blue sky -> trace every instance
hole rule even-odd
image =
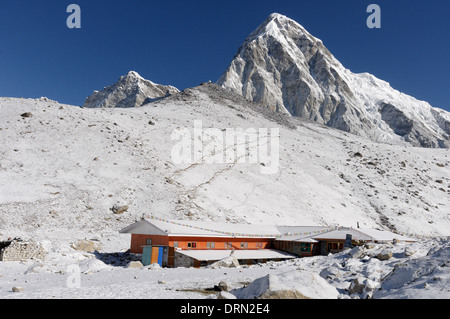
[[[209,80],[216,81],[223,73],[244,40],[270,13],[277,12],[296,20],[312,34],[320,39],[343,65],[354,72],[368,72],[388,82],[396,89],[449,111],[450,61],[450,0],[419,1],[415,0],[315,0],[275,1],[257,0],[198,1],[76,0],[2,0],[0,6],[0,96],[34,98],[45,96],[63,103],[81,105],[91,93],[115,82],[122,75],[133,70],[156,83],[173,85],[182,90]],[[381,5],[382,29],[368,29],[366,7],[372,3]],[[68,29],[66,7],[73,2],[81,7],[81,29]]]

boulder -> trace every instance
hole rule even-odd
[[[414,253],[415,255],[415,250],[414,250],[410,247],[405,247],[404,254],[405,257],[408,257],[413,255]]]
[[[377,282],[363,277],[356,277],[351,283],[348,289],[350,295],[356,293],[362,295],[362,297],[366,299],[368,298],[372,298],[373,293],[376,289],[380,287],[380,283]]]
[[[362,277],[356,277],[351,283],[348,289],[350,295],[351,294],[358,293],[358,294],[362,294],[364,291],[365,285],[365,281],[366,279]]]
[[[337,267],[339,266],[333,265],[324,269],[320,272],[320,276],[325,279],[332,279],[338,278],[341,276],[341,272],[340,268]]]
[[[143,266],[143,264],[139,261],[130,261],[126,266],[125,268],[142,268]]]
[[[299,269],[277,274],[272,274],[256,279],[247,287],[231,291],[238,299],[337,299],[339,294],[337,290],[324,279],[317,274],[309,271]]]
[[[111,209],[113,213],[117,215],[121,214],[125,212],[129,209],[129,206],[123,205],[125,206],[114,205]]]
[[[240,266],[239,262],[235,256],[231,255],[218,261],[208,266],[208,268],[214,268],[212,269],[223,268],[239,268]]]
[[[228,283],[224,281],[221,281],[217,286],[217,288],[221,291],[223,291],[228,292],[232,290],[232,286]]]
[[[94,253],[92,252],[99,251],[100,249],[100,245],[90,240],[85,239],[83,240],[79,240],[71,245],[72,248],[76,250],[88,252]]]
[[[156,263],[154,263],[150,265],[146,268],[151,269],[160,269],[162,268],[160,264]]]
[[[393,254],[392,251],[385,249],[381,251],[377,256],[378,259],[384,261],[382,260],[387,260],[391,258],[392,258]]]
[[[12,291],[15,292],[21,292],[25,289],[22,287],[20,287],[16,286],[12,288]]]
[[[365,248],[362,246],[357,246],[353,248],[347,253],[351,258],[359,259],[357,258],[362,258],[365,254]]]
[[[230,293],[225,291],[221,291],[221,293],[220,291],[217,297],[217,299],[237,299],[236,296]]]
[[[111,266],[106,265],[105,263],[98,259],[93,258],[89,258],[79,262],[79,269],[81,273],[86,274],[90,274],[106,269],[107,269]]]

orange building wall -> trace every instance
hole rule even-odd
[[[204,250],[209,249],[222,250],[226,249],[230,250],[233,249],[237,250],[242,249],[265,249],[270,248],[271,239],[263,238],[228,238],[206,237],[183,237],[152,235],[146,235],[132,234],[130,252],[140,254],[142,253],[142,246],[146,246],[146,239],[152,239],[152,245],[156,246],[160,245],[165,246],[174,247],[174,243],[178,241],[178,247],[185,250],[190,249]],[[196,248],[188,248],[188,242],[196,242]],[[215,248],[207,248],[207,242],[211,242],[215,243]],[[241,243],[247,243],[247,247],[241,248]],[[231,243],[231,248],[227,248],[227,243]],[[258,242],[261,245],[258,247]]]
[[[131,239],[131,243],[130,252],[132,253],[141,254],[143,253],[143,249],[142,247],[147,245],[146,242],[147,239],[152,239],[152,245],[155,246],[169,246],[169,237],[167,236],[153,235],[148,235],[132,234]]]
[[[270,239],[260,238],[225,238],[203,237],[170,237],[169,246],[173,247],[175,242],[178,242],[178,247],[182,249],[198,249],[202,250],[211,249],[220,250],[229,249],[229,250],[233,249],[237,250],[242,249],[265,249],[270,247]],[[196,248],[189,248],[188,245],[189,242],[196,242]],[[215,247],[213,248],[208,248],[207,245],[208,241],[214,243]],[[247,243],[247,247],[241,248],[241,243]],[[227,248],[227,243],[231,243],[231,248]],[[257,243],[262,243],[261,247],[257,247]]]

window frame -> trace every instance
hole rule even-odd
[[[187,244],[187,248],[193,249],[197,248],[197,242],[188,242]]]

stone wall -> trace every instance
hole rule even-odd
[[[44,259],[46,254],[44,248],[38,243],[34,241],[13,240],[9,244],[4,242],[0,251],[0,261],[18,261],[32,259]]]
[[[187,256],[176,251],[175,250],[174,263],[174,267],[187,267],[185,268],[193,267],[194,265],[194,260],[191,258]]]

